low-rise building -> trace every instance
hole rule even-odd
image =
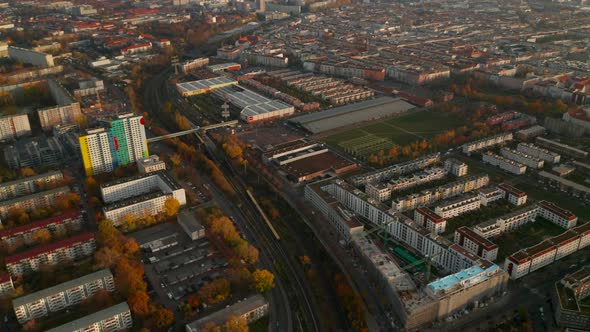
[[[121,303],[99,311],[47,331],[48,332],[107,332],[123,330],[131,328],[133,325],[130,309],[126,302]]]
[[[0,276],[0,297],[6,296],[11,294],[14,290],[14,285],[12,281],[12,278],[9,273],[1,273]]]
[[[528,196],[525,192],[514,187],[506,183],[502,183],[497,186],[498,190],[500,190],[503,194],[503,198],[512,204],[518,206],[526,204]]]
[[[370,196],[372,198],[380,202],[383,202],[391,198],[392,189],[385,183],[367,183],[365,186],[365,190],[366,194]]]
[[[269,313],[269,304],[263,296],[258,294],[233,304],[191,323],[185,325],[186,332],[199,332],[207,323],[211,322],[218,326],[222,325],[231,317],[243,317],[247,323],[251,323],[265,316]]]
[[[444,165],[444,169],[449,173],[454,175],[455,176],[459,177],[467,175],[468,171],[468,165],[465,163],[458,160],[454,158],[450,158],[445,161]]]
[[[535,137],[544,135],[546,131],[544,127],[537,125],[535,125],[525,129],[522,129],[516,132],[516,137],[521,140],[525,140],[525,141]]]
[[[481,205],[486,206],[490,204],[503,198],[504,197],[504,193],[500,190],[498,188],[492,187],[486,187],[488,188],[483,188],[478,191],[480,199]]]
[[[568,210],[562,208],[551,202],[543,200],[538,203],[539,211],[539,216],[544,218],[558,225],[563,228],[568,229],[575,227],[577,225],[578,217]]]
[[[439,215],[430,209],[426,207],[419,207],[414,212],[414,220],[427,229],[431,232],[437,234],[443,233],[445,231],[447,222],[445,218]]]
[[[41,190],[55,182],[63,180],[63,173],[60,171],[53,171],[16,180],[0,183],[0,200],[4,200],[21,196],[37,192],[37,191]]]
[[[177,213],[177,219],[178,223],[188,236],[194,241],[205,237],[205,228],[197,219],[194,214],[187,210]]]
[[[504,147],[501,150],[501,155],[507,158],[523,164],[529,167],[537,169],[544,167],[544,160],[535,157],[522,152]]]
[[[446,176],[447,172],[446,170],[438,167],[434,167],[432,168],[428,168],[421,172],[416,173],[411,176],[397,178],[397,179],[389,181],[388,186],[392,192],[405,190],[428,183],[434,181],[442,179]]]
[[[77,231],[81,229],[84,219],[82,215],[79,211],[73,211],[45,219],[36,221],[20,226],[0,231],[0,242],[8,246],[12,246],[20,242],[27,245],[33,244],[33,234],[40,230],[48,230],[53,235],[59,233],[63,234],[69,231]]]
[[[61,264],[67,261],[74,261],[92,255],[96,249],[95,236],[88,232],[46,245],[37,247],[24,252],[6,257],[5,260],[6,267],[12,277],[17,277],[30,272],[38,271],[42,265],[46,265],[51,266]]]
[[[519,143],[517,147],[517,151],[519,151],[543,160],[549,163],[556,164],[560,162],[561,155],[558,154],[531,143]]]
[[[574,158],[584,158],[588,157],[588,152],[571,146],[566,144],[561,143],[541,137],[536,137],[536,144],[547,148],[548,149],[556,151],[563,155],[567,155]]]
[[[481,208],[481,201],[479,193],[471,193],[452,199],[444,201],[438,204],[434,209],[435,213],[445,218],[453,218],[477,209]]]
[[[490,151],[483,154],[482,159],[485,162],[498,167],[506,171],[517,175],[521,175],[525,173],[527,169],[527,166],[512,160],[505,158]]]
[[[498,250],[498,246],[489,240],[483,237],[466,226],[462,226],[455,231],[454,238],[454,242],[462,247],[466,249],[470,252],[490,261],[494,261],[497,257]]]
[[[99,290],[103,289],[112,293],[115,289],[115,284],[112,273],[109,269],[103,269],[76,279],[71,280],[43,290],[14,299],[12,302],[17,319],[22,324],[30,320],[47,316],[52,313],[60,311],[68,307],[76,305],[95,294]]]
[[[502,144],[512,140],[513,138],[512,133],[503,133],[464,144],[462,148],[463,153],[468,154],[496,145]]]
[[[146,158],[138,159],[136,163],[137,163],[138,170],[140,174],[144,174],[154,172],[161,170],[166,170],[166,165],[164,161],[160,160],[159,156],[155,155],[152,155]]]
[[[355,186],[359,186],[368,183],[381,182],[386,181],[397,175],[404,175],[430,166],[440,161],[440,154],[438,153],[433,154],[405,162],[389,166],[385,168],[351,177],[349,181]]]
[[[507,214],[500,217],[479,223],[474,227],[474,231],[485,238],[490,238],[498,236],[505,232],[514,230],[530,222],[534,222],[538,216],[538,212],[539,208],[535,205],[533,205]]]

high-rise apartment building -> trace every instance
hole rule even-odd
[[[142,158],[149,156],[144,125],[144,120],[142,116],[137,116],[130,114],[121,115],[109,122],[110,128],[107,129],[103,128],[87,131],[87,135],[80,136],[80,148],[86,174],[90,175],[113,171],[115,168],[132,163]]]

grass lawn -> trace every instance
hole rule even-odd
[[[570,210],[582,220],[590,220],[590,205],[584,203],[584,202],[565,193],[560,192],[550,188],[547,190],[544,189],[542,184],[531,182],[524,182],[517,185],[518,188],[526,192],[528,196],[536,200],[546,200],[554,203],[563,208]]]
[[[264,317],[250,324],[249,323],[249,328],[250,332],[268,332],[269,330],[269,317],[268,315]]]
[[[465,125],[463,119],[440,112],[426,110],[390,119],[335,134],[324,139],[326,143],[344,148],[353,148],[353,145],[360,139],[365,137],[372,138],[377,141],[381,139],[387,140],[392,145],[406,145],[424,139],[428,139],[449,129]],[[369,155],[375,151],[367,151],[364,157]]]
[[[501,263],[508,256],[520,250],[537,244],[547,238],[558,235],[566,231],[566,230],[547,220],[539,217],[535,222],[527,224],[520,228],[514,231],[504,233],[500,237],[492,239],[492,242],[496,243],[499,247],[498,252],[497,262]]]

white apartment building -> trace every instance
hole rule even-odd
[[[166,165],[164,161],[160,160],[159,156],[155,155],[152,155],[146,158],[138,159],[136,163],[137,163],[138,170],[140,174],[144,174],[153,172],[161,170],[166,170]]]
[[[83,116],[81,111],[79,102],[73,102],[68,104],[49,107],[37,110],[41,125],[44,130],[50,130],[57,125],[61,124],[65,124],[74,123],[80,120]]]
[[[541,169],[544,165],[544,160],[538,158],[516,150],[510,149],[505,147],[501,149],[501,155],[507,158],[523,164],[527,166],[536,169]]]
[[[34,210],[54,205],[57,199],[70,192],[70,188],[66,186],[58,188],[42,191],[19,197],[3,201],[0,202],[0,218],[6,218],[12,209],[22,209],[28,212]]]
[[[512,133],[502,133],[504,134],[499,134],[491,137],[485,138],[464,144],[462,148],[463,153],[467,154],[471,154],[473,152],[487,148],[492,146],[502,144],[506,142],[511,141],[513,137]]]
[[[80,230],[81,227],[84,220],[81,213],[77,210],[72,212],[66,213],[46,219],[36,221],[20,226],[3,230],[0,230],[0,242],[8,246],[12,246],[21,241],[23,243],[28,245],[33,244],[33,234],[40,230],[48,230],[53,235],[59,232],[63,234],[69,230]]]
[[[549,163],[556,164],[560,162],[561,155],[555,153],[543,148],[531,143],[519,143],[516,150],[543,160]]]
[[[112,293],[115,289],[115,284],[112,273],[109,269],[104,269],[76,279],[68,281],[46,289],[14,299],[12,302],[16,317],[21,324],[33,319],[47,316],[53,313],[78,304],[95,294],[98,290],[103,289]]]
[[[150,215],[157,215],[163,212],[166,201],[169,199],[175,198],[172,194],[168,194],[161,192],[156,192],[154,193],[138,196],[115,203],[104,206],[102,210],[105,218],[111,220],[115,226],[119,226],[123,222],[125,217],[130,216],[134,218],[143,218]]]
[[[448,158],[444,163],[444,169],[449,173],[455,175],[453,176],[461,177],[467,175],[468,171],[468,165],[465,163],[458,160],[454,158]]]
[[[154,192],[161,192],[173,194],[178,199],[181,205],[186,205],[186,199],[184,196],[184,189],[174,180],[169,172],[165,171],[159,171],[116,180],[102,184],[100,188],[102,198],[105,203],[111,203],[138,196]]]
[[[74,261],[92,255],[96,249],[96,244],[94,235],[90,233],[84,233],[79,235],[55,242],[44,246],[36,247],[24,252],[6,257],[5,260],[6,267],[11,276],[17,277],[27,273],[37,271],[44,265],[57,265],[69,261]]]
[[[430,209],[426,207],[420,207],[414,211],[414,220],[422,226],[428,230],[433,233],[438,234],[444,233],[446,226],[447,222],[445,218],[440,216]]]
[[[481,208],[481,201],[480,197],[478,193],[469,193],[469,194],[453,199],[445,201],[440,203],[435,207],[434,212],[444,218],[453,218],[477,209]]]
[[[33,193],[52,183],[63,179],[63,173],[60,171],[52,171],[49,172],[29,177],[12,181],[4,182],[0,184],[0,200],[4,200],[21,196]]]
[[[111,332],[115,331],[126,330],[132,327],[133,323],[129,307],[126,302],[123,302],[65,324],[47,331],[48,332]]]
[[[481,203],[481,205],[486,206],[491,203],[499,200],[503,198],[504,197],[504,193],[497,188],[493,187],[486,187],[488,188],[483,188],[478,191]]]
[[[568,229],[575,227],[577,225],[578,217],[568,210],[563,209],[551,202],[545,201],[543,200],[538,203],[539,211],[539,216],[544,218],[558,225],[563,228]]]
[[[351,177],[350,181],[353,185],[358,186],[368,183],[386,181],[397,175],[404,175],[430,166],[440,161],[440,154],[438,153],[433,154],[405,162],[389,166],[385,168]]]
[[[388,185],[384,183],[367,183],[365,186],[365,190],[366,194],[370,196],[372,198],[380,202],[382,202],[387,200],[391,198],[391,195],[392,191]]]
[[[508,159],[494,153],[490,151],[484,153],[482,159],[485,162],[498,167],[506,171],[517,175],[521,175],[526,172],[527,166],[523,164]]]
[[[525,192],[514,187],[506,183],[502,183],[497,186],[497,189],[502,192],[503,198],[512,204],[518,206],[526,204],[528,196]]]
[[[12,279],[9,273],[4,273],[0,274],[0,296],[6,296],[11,294],[14,290],[14,286],[12,280]]]
[[[454,242],[470,252],[478,256],[493,262],[497,258],[498,250],[498,246],[487,239],[481,236],[466,226],[462,226],[455,231],[454,238]]]
[[[586,223],[568,230],[561,234],[543,241],[536,245],[519,251],[506,258],[504,264],[504,268],[509,274],[511,279],[517,279],[552,263],[568,255],[584,248],[590,244],[590,223]]]
[[[490,238],[498,236],[503,233],[514,230],[530,222],[534,222],[538,216],[539,210],[537,206],[533,205],[507,214],[497,218],[482,222],[474,227],[474,231],[485,238]]]
[[[406,190],[423,184],[441,179],[445,177],[447,173],[445,169],[434,167],[432,168],[426,169],[423,171],[407,177],[401,177],[397,179],[389,181],[388,186],[392,192]]]
[[[87,175],[91,175],[96,174],[112,172],[116,166],[114,162],[114,158],[111,145],[112,135],[103,128],[97,128],[99,129],[88,130],[86,135],[79,137],[81,153]]]
[[[21,137],[31,135],[31,129],[29,119],[27,114],[20,114],[16,115],[6,115],[0,117],[0,141],[14,140]]]
[[[209,58],[205,57],[189,60],[177,65],[177,70],[184,74],[185,74],[193,70],[207,66],[209,63]]]

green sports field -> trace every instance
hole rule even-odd
[[[324,140],[329,144],[340,148],[349,153],[358,157],[365,158],[382,150],[386,151],[396,145],[405,145],[417,141],[430,138],[449,129],[459,127],[466,123],[461,119],[444,113],[426,110],[398,117],[367,125],[363,127],[352,129],[329,136]]]

